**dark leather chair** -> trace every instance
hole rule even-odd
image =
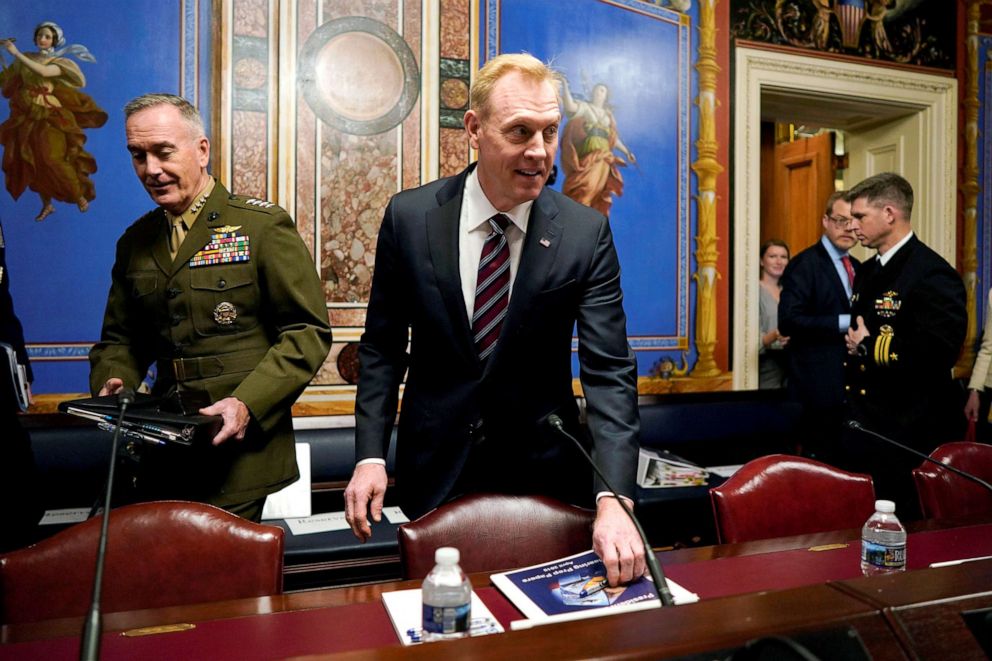
[[[114,509],[110,514],[101,606],[104,613],[260,596],[282,593],[283,529],[254,523],[213,506],[182,501],[163,501],[130,505]],[[0,623],[18,623],[84,615],[89,610],[102,517],[98,516],[76,525],[34,545],[0,556]]]
[[[461,555],[460,565],[465,572],[495,571],[522,567],[586,551],[592,548],[592,526],[595,516],[594,511],[565,504],[547,497],[486,494],[472,494],[445,504],[415,520],[400,526],[398,533],[402,573],[406,579],[422,578],[428,574],[434,565],[434,550],[445,545],[458,548]]]
[[[975,483],[929,462],[924,462],[912,471],[919,499],[922,513],[925,518],[942,519],[992,512],[992,493]],[[931,453],[930,457],[976,476],[988,482],[992,482],[992,445],[972,442],[950,442],[940,446]]]
[[[709,489],[719,543],[733,543],[770,538],[861,527],[874,511],[874,491],[872,479],[869,475],[850,473],[817,461],[797,456],[773,454],[750,461],[720,486]]]

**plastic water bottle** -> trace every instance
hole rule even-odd
[[[425,579],[422,586],[423,621],[422,626],[425,641],[465,637],[468,633],[471,617],[471,602],[472,588],[469,580],[458,564],[460,557],[458,549],[451,547],[440,547],[435,552],[435,566]]]
[[[895,572],[904,570],[906,561],[906,531],[896,516],[894,502],[887,500],[876,500],[875,505],[876,512],[867,520],[862,530],[862,542],[861,565],[862,573],[866,576]]]

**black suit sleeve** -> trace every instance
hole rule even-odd
[[[822,307],[818,303],[815,291],[818,277],[833,277],[833,273],[819,274],[815,272],[816,263],[809,259],[796,259],[788,264],[781,280],[782,288],[778,310],[778,327],[781,334],[794,339],[798,338],[814,341],[832,341],[840,334],[838,314],[823,314]]]
[[[604,219],[589,272],[581,294],[577,320],[580,378],[587,404],[587,417],[594,444],[594,456],[606,476],[621,494],[634,497],[638,449],[639,417],[637,409],[637,373],[636,360],[626,338],[626,319],[622,304],[623,297],[620,285],[620,268],[609,225]],[[597,491],[606,490],[597,478]]]
[[[9,283],[10,274],[6,264],[5,245],[3,238],[2,226],[0,229],[0,342],[7,343],[14,349],[19,363],[25,366],[29,382],[34,380],[26,350],[22,326],[15,313]]]
[[[386,209],[377,242],[375,269],[367,312],[366,326],[359,345],[360,376],[356,398],[356,461],[371,458],[386,458],[398,405],[398,390],[410,361],[407,350],[409,328],[411,319],[408,308],[409,298],[404,292],[404,281],[400,260],[394,204],[392,200]]]

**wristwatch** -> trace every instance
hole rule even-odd
[[[866,357],[868,351],[866,346],[861,342],[856,347],[856,352],[859,357]]]

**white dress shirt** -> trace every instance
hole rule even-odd
[[[466,176],[459,222],[459,271],[468,320],[471,320],[474,312],[475,294],[479,265],[484,241],[492,230],[488,220],[499,212],[486,197],[478,181],[477,167]],[[505,231],[510,253],[510,298],[528,225],[530,211],[533,201],[527,201],[503,213],[511,220]]]

